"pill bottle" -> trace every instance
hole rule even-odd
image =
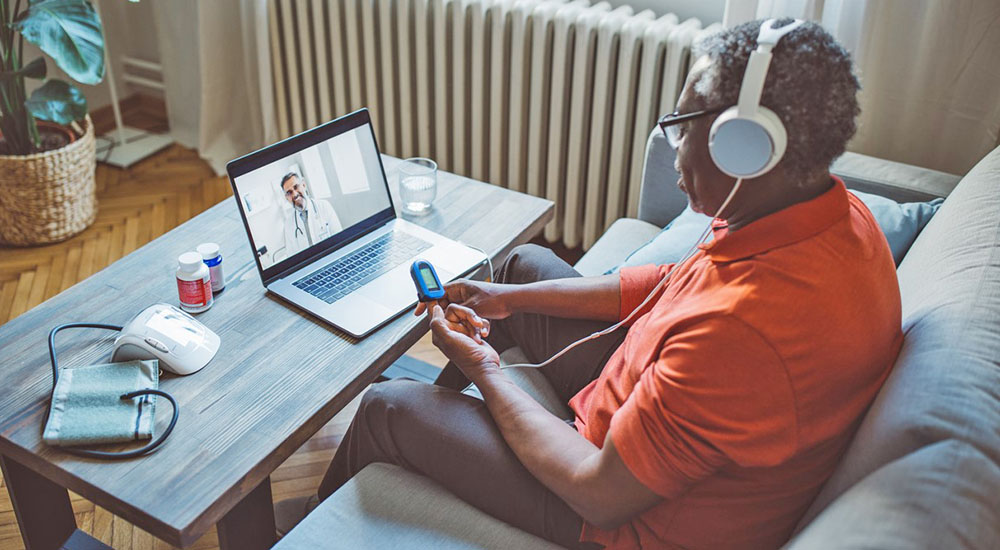
[[[178,267],[176,271],[176,276],[180,305],[182,309],[190,313],[197,313],[209,309],[213,303],[213,294],[211,284],[211,277],[209,269],[204,263],[200,254],[196,252],[185,252],[178,257]]]
[[[220,246],[216,243],[209,242],[198,245],[197,250],[201,256],[205,265],[209,268],[211,279],[211,283],[213,294],[217,294],[225,288],[225,283],[222,264],[223,259],[220,252]]]

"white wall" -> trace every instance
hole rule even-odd
[[[652,10],[658,17],[667,13],[675,13],[682,20],[692,17],[696,17],[706,26],[713,23],[722,21],[725,4],[725,0],[608,0],[611,5],[617,7],[623,5],[629,5],[633,7],[636,13],[648,9]],[[594,4],[598,0],[592,0]]]

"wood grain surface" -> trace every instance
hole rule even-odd
[[[405,314],[360,342],[300,311],[288,307],[263,293],[235,202],[228,199],[0,328],[4,385],[0,386],[0,452],[171,544],[187,546],[207,531],[375,378],[378,373],[426,333],[426,321]],[[176,301],[173,273],[177,255],[208,239],[220,243],[226,259],[228,286],[213,308],[198,317],[223,338],[220,353],[203,371],[188,377],[165,377],[160,386],[176,397],[182,409],[177,429],[161,451],[143,459],[112,463],[73,458],[41,444],[40,435],[52,382],[44,342],[48,329],[58,323],[83,320],[121,324],[146,304]],[[496,260],[537,233],[553,215],[550,202],[441,172],[435,212],[412,221],[490,252]],[[66,334],[58,343],[64,367],[95,362],[107,357],[113,335],[84,330]],[[80,264],[91,262],[94,255],[110,253],[95,246],[80,249]],[[124,244],[146,228],[137,224],[124,230]],[[396,159],[385,158],[387,173],[394,189]],[[162,428],[167,416],[161,412],[158,425]]]

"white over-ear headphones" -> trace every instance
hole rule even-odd
[[[769,109],[760,105],[763,88],[772,56],[771,51],[782,37],[802,25],[805,21],[797,19],[783,27],[773,28],[775,19],[770,19],[762,23],[757,41],[757,49],[751,53],[742,83],[737,105],[727,109],[717,117],[711,128],[709,136],[709,150],[711,158],[721,171],[733,177],[747,179],[765,174],[779,162],[785,151],[787,141],[786,130],[777,115]]]

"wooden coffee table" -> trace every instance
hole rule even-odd
[[[108,548],[76,527],[67,488],[173,545],[188,546],[216,524],[221,548],[246,550],[271,547],[275,539],[269,476],[276,468],[427,331],[427,320],[405,313],[365,339],[357,340],[265,294],[252,260],[250,247],[234,200],[226,200],[0,328],[0,462],[26,548],[33,550],[64,547]],[[219,242],[224,253],[228,285],[211,309],[197,317],[222,337],[221,351],[205,369],[189,377],[165,376],[160,385],[180,403],[180,418],[174,433],[159,451],[143,458],[114,462],[78,458],[42,444],[41,436],[52,385],[46,342],[48,331],[57,324],[82,321],[122,324],[142,308],[156,302],[177,303],[173,273],[177,255],[205,241]],[[409,220],[486,251],[497,261],[541,231],[554,214],[551,202],[441,171],[434,212]],[[80,329],[61,334],[57,343],[63,368],[99,362],[108,358],[114,333]],[[398,159],[383,157],[395,204],[399,204],[396,186]],[[157,414],[158,432],[169,418],[169,406],[162,402]]]

